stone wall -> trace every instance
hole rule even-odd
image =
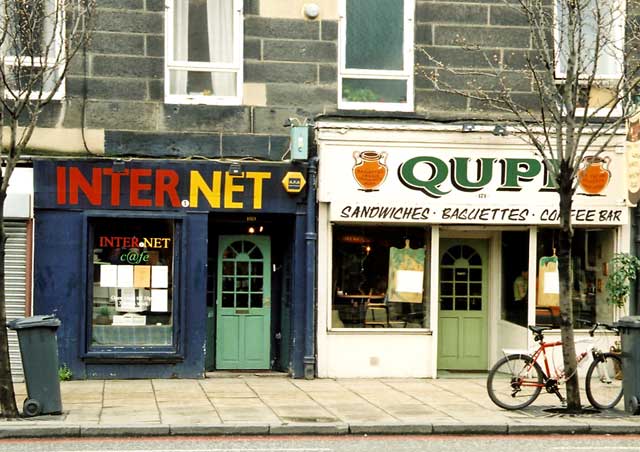
[[[338,0],[319,0],[320,16],[312,21],[304,17],[302,0],[244,0],[244,106],[169,105],[164,103],[164,0],[98,0],[97,29],[87,52],[76,59],[67,80],[67,101],[52,108],[41,119],[42,126],[104,130],[104,149],[91,150],[108,155],[162,156],[179,157],[198,155],[205,157],[250,156],[273,160],[281,160],[288,149],[288,129],[282,125],[290,117],[302,119],[337,111],[338,23]],[[502,0],[416,0],[415,23],[415,74],[416,114],[428,120],[443,121],[486,118],[497,113],[482,103],[435,90],[427,75],[438,68],[425,54],[454,68],[486,68],[491,64],[503,67],[513,91],[523,102],[534,101],[531,79],[518,72],[531,48],[530,31],[525,18]],[[440,76],[462,89],[478,81],[468,76],[451,77],[442,70]]]

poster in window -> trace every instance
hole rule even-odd
[[[168,312],[168,293],[167,289],[151,289],[151,306],[150,310],[153,312]]]
[[[132,265],[117,265],[117,287],[122,288],[133,288],[133,274],[134,274]]]
[[[424,266],[425,256],[425,252],[424,248],[414,249],[410,248],[408,242],[403,249],[392,247],[389,250],[388,300],[392,302],[417,303],[422,303],[423,295]]]
[[[558,261],[557,256],[550,256],[546,257],[542,257],[539,261],[538,276],[538,297],[536,305],[549,307],[554,306],[559,306],[559,284]]]
[[[151,267],[151,288],[168,288],[168,266],[161,266],[157,265]]]
[[[151,286],[151,267],[147,265],[138,265],[134,267],[134,287],[139,288],[145,288]]]
[[[107,287],[117,287],[117,266],[105,264],[99,266],[100,278],[100,287],[106,288]]]

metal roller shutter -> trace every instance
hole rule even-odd
[[[4,221],[7,238],[5,264],[6,276],[5,280],[6,290],[7,314],[8,320],[24,317],[25,313],[27,256],[27,222],[11,221]],[[9,330],[9,345],[10,357],[13,379],[17,382],[24,380],[18,341],[15,331]]]

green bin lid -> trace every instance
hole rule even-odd
[[[627,316],[620,319],[616,322],[615,326],[621,328],[625,328],[640,329],[640,316]]]
[[[61,325],[61,321],[53,315],[39,315],[35,316],[17,319],[11,321],[6,324],[10,329],[17,330],[23,329],[40,327],[53,328],[57,328]]]

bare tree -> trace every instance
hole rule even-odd
[[[0,140],[2,144],[0,155],[2,173],[0,177],[0,212],[3,212],[7,191],[12,174],[27,147],[44,109],[54,100],[62,97],[65,78],[72,60],[87,43],[90,37],[95,10],[95,0],[0,0],[0,116]],[[0,417],[18,417],[10,365],[6,321],[5,272],[4,264],[6,237],[2,216],[0,222]],[[7,137],[1,132],[6,128]]]
[[[504,59],[506,52],[495,51],[496,43],[479,44],[460,41],[459,45],[470,52],[481,52],[485,63],[481,69],[463,69],[454,67],[426,52],[426,64],[418,66],[418,71],[433,82],[434,89],[464,96],[486,107],[483,115],[509,122],[511,129],[534,147],[551,174],[559,194],[560,228],[557,251],[560,282],[560,322],[564,367],[567,377],[567,411],[581,411],[573,326],[571,271],[571,253],[573,232],[571,216],[572,200],[578,184],[580,164],[587,155],[595,157],[610,146],[614,137],[634,108],[630,100],[638,87],[640,66],[637,55],[639,37],[633,2],[621,0],[504,0],[528,26],[532,45],[520,65],[508,67]],[[532,88],[530,93],[517,92],[513,82],[523,77],[530,81]],[[457,81],[463,78],[467,81],[461,86]]]

